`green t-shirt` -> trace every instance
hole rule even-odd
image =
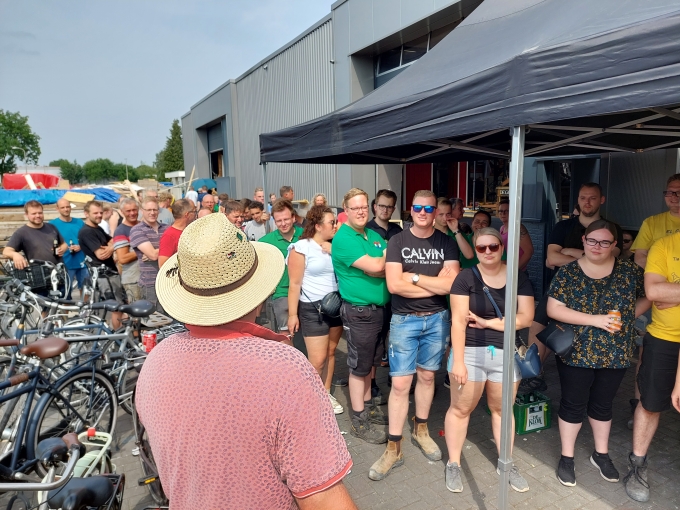
[[[281,235],[278,229],[262,237],[259,241],[272,245],[278,248],[285,259],[288,254],[288,246],[293,243],[299,240],[299,239],[304,230],[299,226],[295,225],[293,227],[295,232],[290,242]],[[282,277],[272,296],[272,299],[283,297],[287,297],[289,286],[289,278],[286,264]]]
[[[382,257],[383,253],[387,246],[387,242],[373,230],[365,229],[363,234],[356,231],[344,223],[333,238],[332,259],[334,268],[338,281],[339,292],[344,300],[354,305],[364,306],[369,305],[383,306],[389,302],[390,298],[385,278],[377,278],[369,276],[352,264],[365,255],[376,257]]]

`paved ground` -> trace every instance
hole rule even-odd
[[[408,440],[411,431],[407,424],[404,428],[405,465],[395,470],[382,482],[373,482],[366,477],[370,466],[383,452],[384,446],[369,445],[349,435],[349,415],[347,411],[337,417],[354,462],[353,471],[344,479],[349,491],[361,510],[434,509],[454,508],[458,510],[473,509],[493,510],[497,508],[498,480],[496,473],[497,454],[483,400],[473,414],[463,453],[464,492],[458,494],[448,493],[444,481],[444,465],[447,459],[444,437],[438,436],[450,400],[448,390],[443,386],[444,370],[437,377],[438,386],[430,418],[430,432],[444,453],[442,462],[430,462]],[[577,443],[576,462],[577,487],[565,488],[556,479],[555,470],[559,455],[559,436],[556,421],[556,409],[559,403],[559,385],[553,360],[549,360],[546,368],[548,387],[547,395],[553,400],[553,427],[549,430],[516,437],[514,460],[530,484],[530,491],[520,494],[510,490],[510,507],[518,509],[582,509],[593,510],[619,508],[672,510],[680,507],[680,415],[673,410],[664,414],[649,455],[652,498],[648,504],[638,504],[628,498],[621,483],[607,483],[588,461],[594,447],[589,425],[585,422]],[[127,510],[140,509],[152,504],[146,488],[136,486],[136,480],[142,475],[138,459],[131,455],[133,444],[131,419],[121,411],[118,429],[119,450],[113,458],[117,466],[127,477],[125,500]],[[610,454],[621,475],[625,475],[632,433],[625,427],[630,413],[628,400],[632,394],[633,375],[630,369],[616,399],[610,446]],[[345,361],[346,344],[341,340],[338,356],[336,376],[347,377]],[[344,406],[348,401],[347,387],[335,389],[334,394]],[[386,369],[379,369],[378,381],[383,391],[388,391]]]

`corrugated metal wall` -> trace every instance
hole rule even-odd
[[[259,134],[281,129],[305,122],[334,111],[333,77],[332,24],[329,20],[266,63],[267,68],[261,66],[237,82],[238,126],[240,135],[237,168],[240,196],[251,198],[254,188],[262,185],[262,168],[259,164]],[[337,201],[336,178],[336,169],[334,165],[316,165],[271,163],[267,165],[267,193],[278,190],[282,185],[291,185],[295,191],[296,199],[311,199],[316,192],[325,193],[332,203]]]

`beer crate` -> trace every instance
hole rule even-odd
[[[517,394],[513,407],[513,411],[515,419],[515,434],[522,435],[551,428],[551,410],[552,408],[551,399],[539,392],[535,391],[524,394]],[[489,406],[486,406],[487,413],[490,414]]]

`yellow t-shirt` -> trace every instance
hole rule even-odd
[[[630,250],[634,252],[638,249],[649,250],[655,241],[663,237],[680,232],[680,218],[671,215],[670,210],[663,213],[648,217],[644,221],[637,236]]]
[[[654,243],[648,255],[645,273],[654,273],[664,276],[668,282],[680,285],[680,232],[664,237]],[[660,339],[675,342],[680,342],[680,305],[660,311],[653,304],[652,309],[652,322],[647,328],[647,332]]]

